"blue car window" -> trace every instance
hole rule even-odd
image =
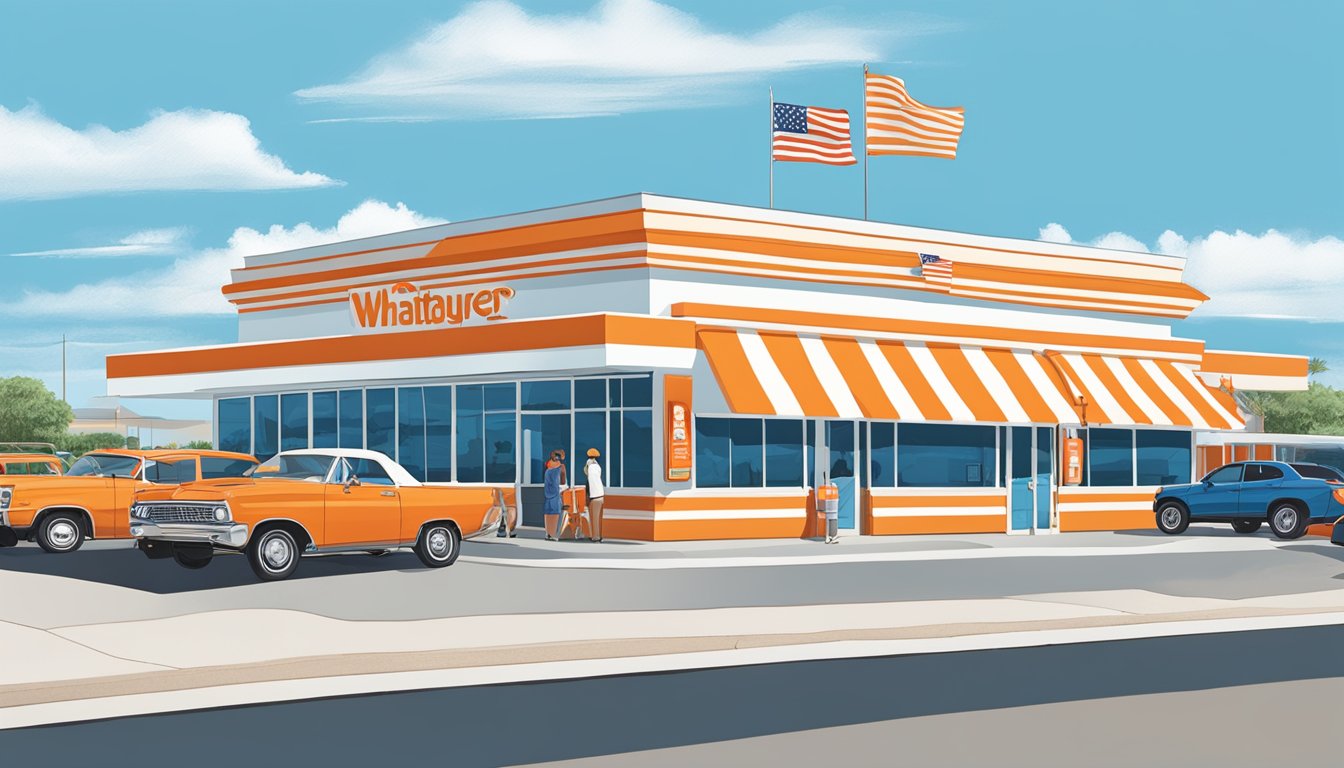
[[[1282,470],[1275,466],[1263,464],[1251,464],[1246,466],[1244,482],[1265,481],[1283,478]]]
[[[1235,483],[1240,482],[1241,478],[1243,465],[1238,464],[1226,466],[1212,472],[1205,477],[1205,481],[1217,484]]]
[[[1291,464],[1292,468],[1303,478],[1320,479],[1330,482],[1340,483],[1344,481],[1344,477],[1336,470],[1332,468],[1318,465],[1306,464]]]

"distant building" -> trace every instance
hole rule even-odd
[[[112,433],[139,439],[142,446],[165,445],[172,442],[182,446],[194,441],[212,441],[210,420],[176,419],[142,415],[120,404],[107,407],[73,408],[75,417],[68,430],[72,434]]]

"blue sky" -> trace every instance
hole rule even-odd
[[[1323,356],[1339,369],[1324,381],[1344,384],[1344,310],[1331,294],[1344,280],[1344,148],[1338,77],[1344,66],[1337,37],[1344,11],[1336,2],[985,2],[899,3],[627,1],[519,2],[5,3],[0,27],[10,31],[0,61],[0,314],[9,330],[0,346],[0,375],[37,375],[59,388],[59,335],[70,335],[71,403],[103,393],[102,359],[109,352],[233,341],[236,327],[214,291],[243,251],[446,219],[457,220],[640,191],[759,205],[766,203],[767,86],[783,101],[860,110],[860,61],[905,78],[914,96],[929,104],[966,106],[967,126],[958,160],[875,158],[871,167],[871,218],[947,229],[1169,250],[1191,258],[1188,279],[1216,299],[1176,330],[1219,347]],[[861,169],[783,163],[775,168],[778,207],[856,217],[861,211]],[[135,404],[166,415],[205,412],[193,403]]]

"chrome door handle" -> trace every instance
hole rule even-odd
[[[1027,486],[1029,490],[1036,490],[1036,480],[1029,480]]]
[[[395,497],[396,493],[393,491],[381,491],[380,495],[387,497]]]

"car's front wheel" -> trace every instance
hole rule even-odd
[[[455,526],[447,523],[432,523],[425,526],[415,544],[415,552],[425,566],[433,568],[443,567],[453,564],[459,553],[461,538]]]
[[[81,547],[84,539],[83,527],[77,516],[71,513],[53,513],[44,518],[36,534],[37,543],[47,553],[64,553],[76,551]]]
[[[291,532],[283,528],[271,528],[253,536],[248,544],[246,552],[250,564],[257,577],[264,581],[274,581],[286,579],[296,570],[300,554],[298,542]]]
[[[1157,510],[1156,517],[1157,527],[1164,533],[1171,535],[1181,534],[1188,528],[1190,521],[1190,516],[1187,508],[1179,502],[1170,501],[1162,504]]]
[[[1308,525],[1308,520],[1297,505],[1289,503],[1281,503],[1271,508],[1269,516],[1270,527],[1275,536],[1281,539],[1295,539],[1301,537],[1305,532]]]
[[[1263,521],[1259,520],[1236,520],[1231,523],[1234,532],[1241,534],[1249,534],[1254,533],[1260,529]]]
[[[204,568],[212,562],[213,554],[210,550],[198,551],[194,551],[181,548],[175,548],[173,555],[175,562],[182,567],[193,570]]]

